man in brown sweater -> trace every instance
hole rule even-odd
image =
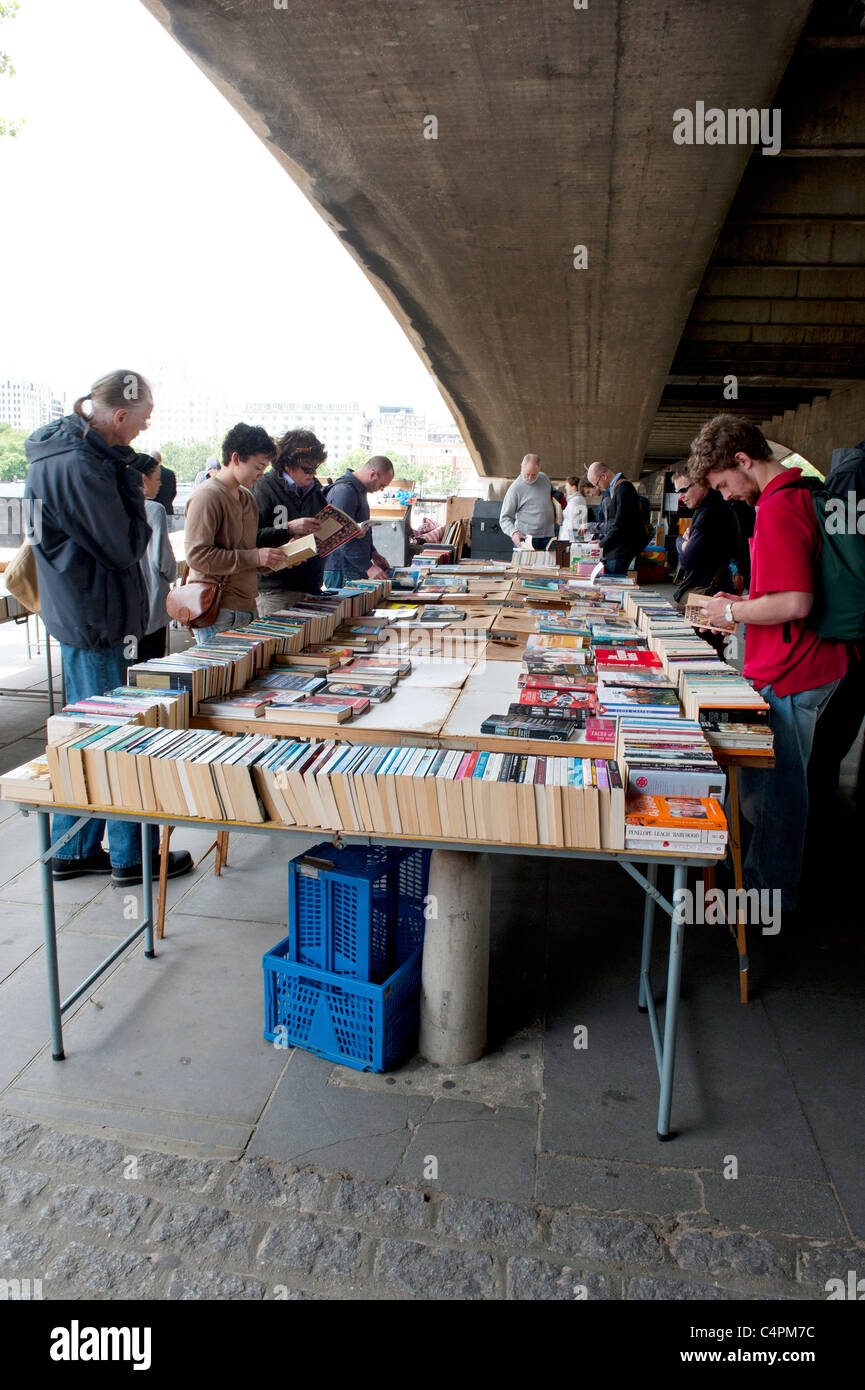
[[[208,643],[220,632],[248,625],[255,618],[259,570],[278,569],[286,562],[278,548],[256,546],[259,518],[258,506],[251,490],[277,451],[275,443],[262,427],[238,423],[223,440],[221,467],[191,495],[185,521],[186,554],[190,581],[223,582],[219,613],[213,625],[193,630],[198,644]]]

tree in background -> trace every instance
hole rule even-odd
[[[8,121],[0,115],[0,136],[7,135],[14,137],[20,132],[23,121]],[[13,18],[18,11],[18,0],[0,0],[0,21]],[[0,50],[0,75],[14,76],[15,69],[10,60],[9,55]]]
[[[0,481],[19,481],[25,478],[28,465],[23,444],[28,436],[28,431],[16,429],[6,423],[0,423]]]
[[[161,445],[162,462],[174,471],[178,482],[193,482],[197,473],[204,468],[207,458],[211,456],[221,457],[221,441],[214,437],[205,441],[194,441],[186,440],[178,442],[172,441]]]

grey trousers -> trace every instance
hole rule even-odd
[[[278,589],[259,590],[258,599],[258,616],[264,617],[272,613],[277,612],[285,608],[289,608],[300,599],[309,597],[307,593]]]

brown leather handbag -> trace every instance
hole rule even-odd
[[[166,609],[169,617],[192,629],[207,627],[214,623],[220,610],[222,592],[226,582],[194,581],[170,589],[166,599]]]

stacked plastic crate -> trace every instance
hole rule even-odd
[[[361,1070],[388,1071],[415,1045],[418,1025],[421,965],[430,854],[428,850],[352,846],[339,850],[326,842],[289,862],[289,936],[263,957],[265,988],[265,1037]]]

